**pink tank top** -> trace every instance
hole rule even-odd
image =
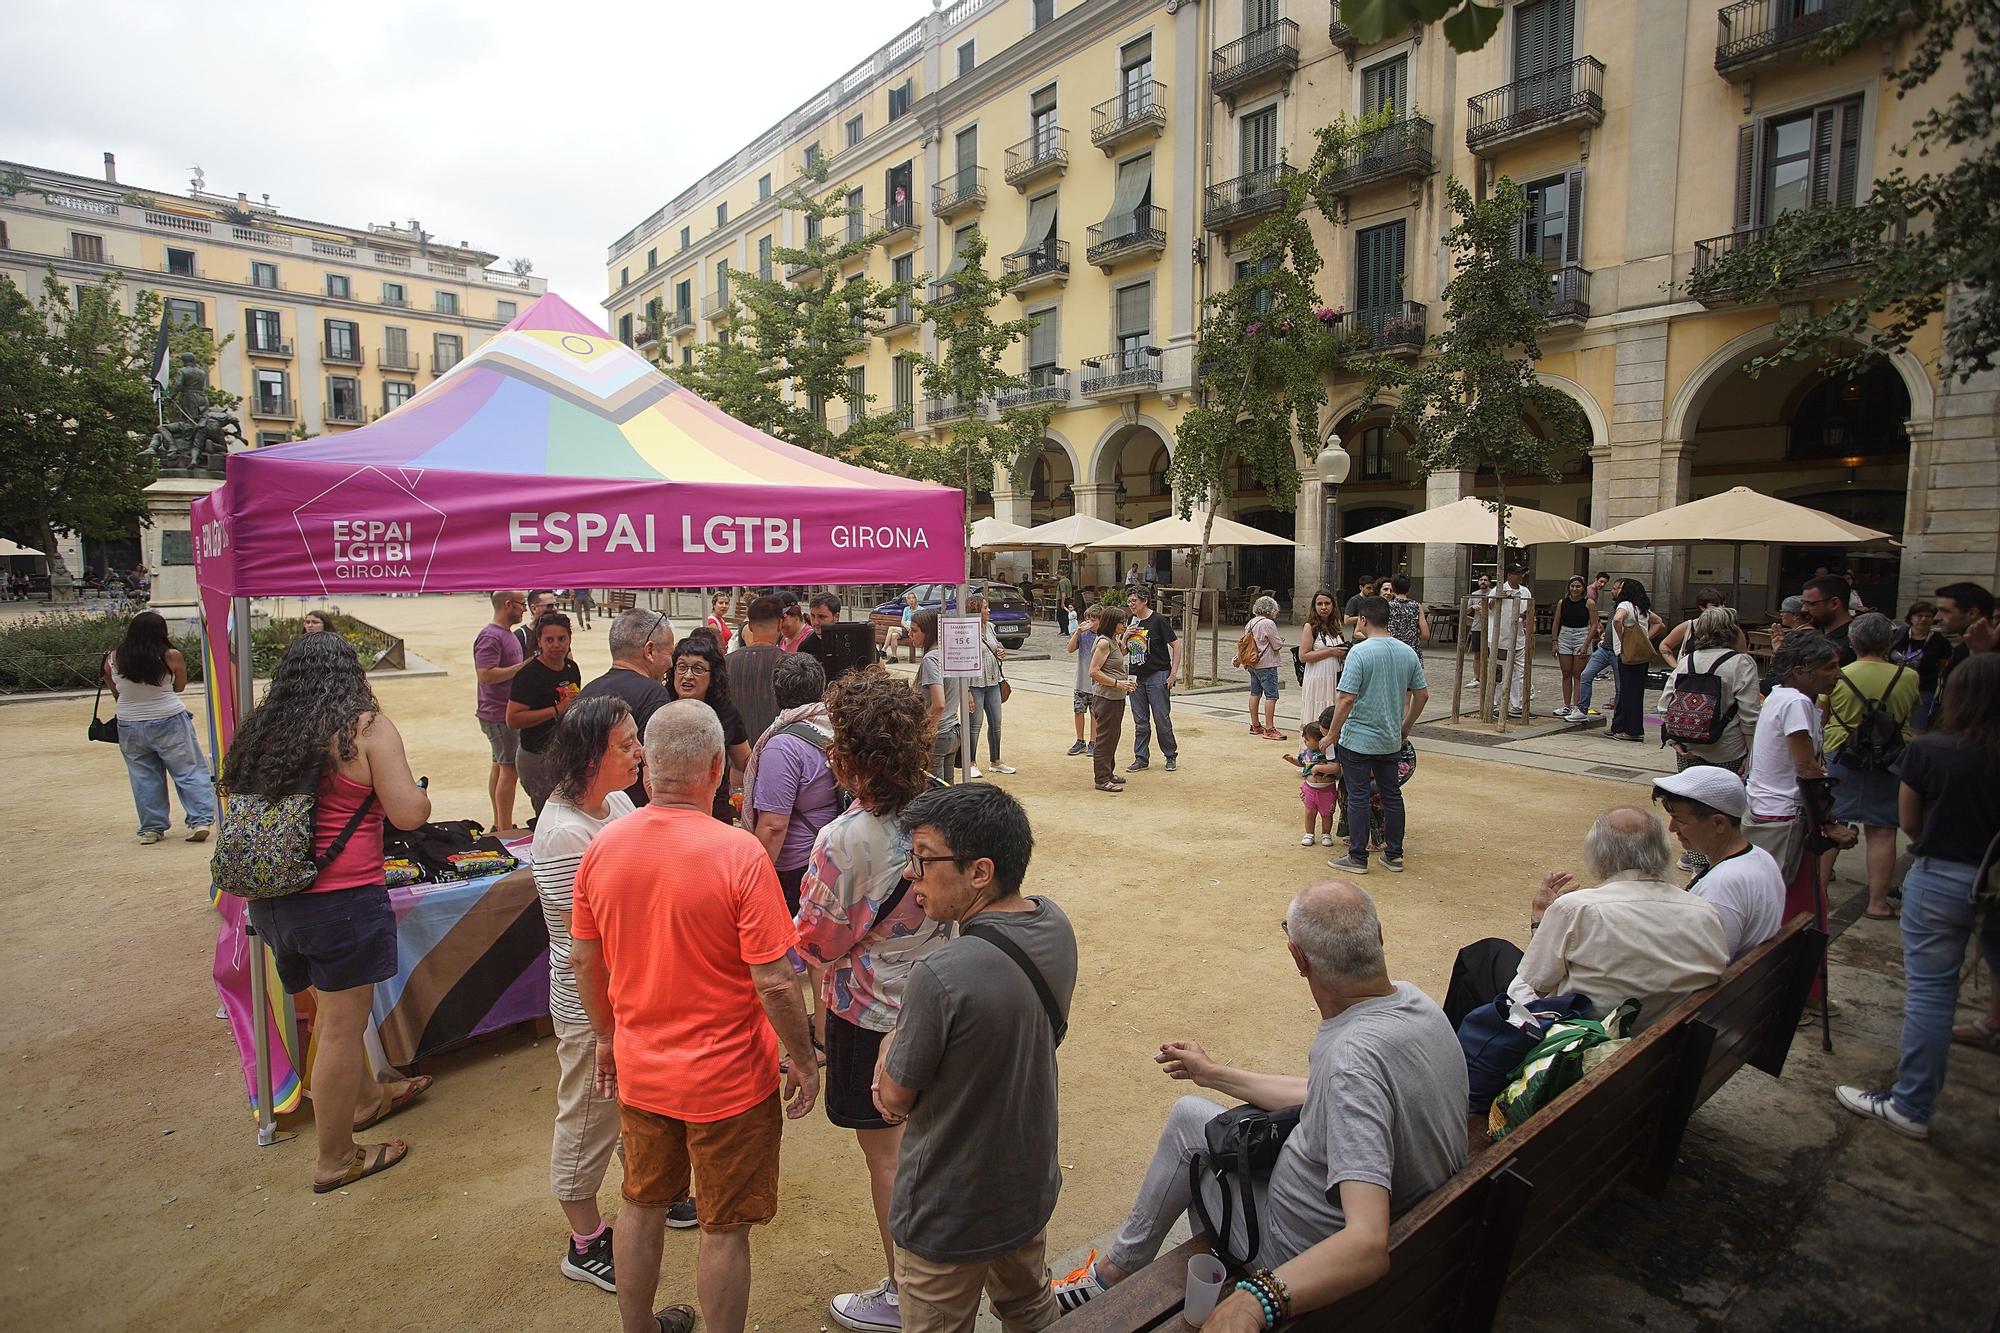
[[[324,892],[383,884],[383,817],[379,804],[373,805],[338,856],[321,870],[309,892]],[[317,795],[314,848],[316,856],[323,856],[365,800],[372,796],[372,789],[331,770],[321,781]]]

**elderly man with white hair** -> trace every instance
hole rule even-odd
[[[1416,985],[1390,980],[1377,910],[1367,894],[1351,883],[1329,879],[1307,886],[1291,902],[1283,923],[1289,954],[1321,1018],[1303,1076],[1254,1072],[1222,1065],[1192,1041],[1168,1041],[1154,1057],[1167,1074],[1271,1112],[1296,1107],[1299,1115],[1268,1176],[1257,1175],[1250,1185],[1259,1231],[1253,1242],[1242,1222],[1247,1212],[1233,1179],[1227,1186],[1204,1174],[1202,1207],[1210,1217],[1229,1218],[1227,1244],[1294,1314],[1323,1307],[1387,1273],[1390,1221],[1449,1179],[1468,1157],[1462,1117],[1466,1088],[1465,1063],[1444,1013]],[[1189,1162],[1206,1148],[1206,1129],[1226,1108],[1202,1097],[1186,1096],[1172,1107],[1136,1200],[1110,1251],[1054,1285],[1061,1308],[1071,1311],[1153,1260],[1177,1219],[1194,1205]],[[1250,1330],[1266,1327],[1260,1302],[1251,1291],[1235,1291],[1219,1305],[1204,1329]]]
[[[608,825],[592,842],[575,872],[571,964],[594,1035],[597,1092],[618,1097],[624,1158],[623,1208],[613,1242],[619,1307],[624,1333],[692,1333],[695,1311],[684,1303],[653,1311],[667,1210],[699,1175],[701,1243],[695,1279],[704,1326],[712,1333],[743,1333],[751,1281],[749,1229],[776,1216],[782,1119],[805,1116],[818,1096],[818,1069],[803,1005],[786,960],[795,936],[771,859],[752,832],[713,819],[710,803],[728,765],[721,723],[705,702],[682,699],[656,710],[645,731],[649,805]],[[791,1058],[780,1089],[779,1042]]]
[[[1265,595],[1256,599],[1244,634],[1255,654],[1255,660],[1248,664],[1250,734],[1283,741],[1287,737],[1275,726],[1275,710],[1280,691],[1278,668],[1284,646],[1275,619],[1281,609],[1273,597]]]

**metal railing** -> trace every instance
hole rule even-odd
[[[1013,253],[1003,257],[1004,271],[1019,276],[1018,287],[1049,278],[1066,277],[1070,271],[1069,248],[1067,242],[1057,239],[1052,239],[1029,251]]]
[[[1066,168],[1068,160],[1067,131],[1059,126],[1051,126],[1006,149],[1004,177],[1009,184],[1019,185],[1055,170]]]
[[[1421,303],[1406,301],[1390,305],[1359,309],[1340,315],[1339,322],[1343,332],[1358,336],[1367,348],[1379,351],[1421,349],[1426,339],[1427,307]]]
[[[1025,387],[1000,393],[997,403],[1002,410],[1043,403],[1066,402],[1070,395],[1070,371],[1055,367],[1039,367],[1028,370],[1023,378],[1027,381]]]
[[[407,297],[394,298],[384,295],[377,303],[385,307],[400,309],[409,309],[409,303]]]
[[[1335,18],[1329,22],[1328,33],[1330,43],[1337,49],[1350,54],[1359,44],[1358,40],[1350,27]],[[1337,0],[1335,0],[1334,11],[1338,12]]]
[[[881,327],[881,332],[886,333],[914,326],[916,322],[914,303],[906,297],[884,311],[884,321]]]
[[[1082,362],[1088,368],[1081,379],[1081,392],[1086,395],[1133,391],[1160,384],[1162,376],[1158,357],[1144,348],[1108,352]]]
[[[961,294],[960,283],[958,279],[948,274],[932,281],[929,285],[931,302],[935,304],[944,304],[958,299]]]
[[[1544,319],[1554,322],[1580,322],[1588,319],[1590,314],[1590,272],[1575,264],[1567,264],[1549,271],[1547,282],[1534,302],[1535,307]]]
[[[1286,202],[1289,178],[1298,174],[1294,168],[1281,162],[1208,187],[1205,193],[1204,225],[1207,230],[1222,230],[1236,223],[1272,212]]]
[[[379,368],[386,371],[398,371],[414,373],[418,368],[418,358],[409,348],[379,348],[377,354],[377,363]]]
[[[914,200],[898,204],[894,204],[874,214],[871,223],[871,229],[887,236],[914,229],[917,223],[917,208]]]
[[[329,424],[360,424],[366,419],[363,410],[358,402],[343,403],[336,400],[323,404],[323,419]]]
[[[1434,126],[1427,117],[1412,115],[1358,137],[1353,141],[1341,162],[1329,169],[1322,182],[1325,188],[1336,193],[1370,182],[1412,175],[1428,175],[1436,169],[1433,152]]]
[[[449,371],[463,360],[462,354],[455,354],[441,355],[434,353],[431,358],[431,366],[433,375],[442,375]]]
[[[253,395],[249,412],[254,418],[293,421],[298,417],[296,401],[288,396],[261,395]]]
[[[634,321],[633,336],[633,346],[643,346],[657,342],[661,336],[662,326],[659,320],[642,318]]]
[[[727,290],[706,294],[702,301],[702,313],[704,318],[714,320],[724,315],[731,308],[731,298]]]
[[[962,419],[979,413],[984,410],[979,403],[963,403],[955,398],[931,398],[923,401],[925,423],[937,423]]]
[[[1792,265],[1783,275],[1785,287],[1794,287],[1846,277],[1857,265],[1852,247],[1838,240],[1829,240],[1825,248],[1814,254],[1794,258]],[[1768,225],[1746,228],[1696,242],[1692,278],[1696,282],[1713,278],[1713,270],[1728,256],[1765,238],[1772,229]],[[1714,300],[1733,300],[1734,290],[1713,289],[1704,298]]]
[[[365,358],[358,344],[338,345],[322,341],[320,345],[321,361],[336,363],[358,365],[364,364]]]
[[[249,337],[246,341],[246,350],[249,355],[266,358],[289,360],[294,356],[293,341],[281,338],[261,340]]]
[[[674,307],[666,310],[661,317],[661,324],[663,332],[669,335],[680,333],[692,328],[694,322],[691,311],[684,307]]]
[[[64,247],[64,257],[73,261],[115,265],[115,259],[99,244],[83,246],[78,246],[73,243]]]
[[[1469,117],[1466,133],[1468,149],[1484,143],[1584,118],[1603,118],[1602,92],[1604,65],[1592,56],[1585,56],[1468,99]]]
[[[1290,19],[1282,19],[1215,50],[1212,61],[1211,90],[1221,94],[1252,84],[1263,78],[1291,72],[1298,64],[1298,24]]]
[[[1161,81],[1147,80],[1130,86],[1115,97],[1092,107],[1092,144],[1101,147],[1115,144],[1130,136],[1145,130],[1165,127],[1169,91]]]
[[[1091,264],[1102,264],[1117,257],[1148,249],[1163,249],[1166,243],[1167,211],[1154,205],[1141,205],[1128,215],[1108,219],[1087,228],[1087,258]]]
[[[1719,73],[1793,51],[1856,15],[1860,0],[1741,0],[1718,9],[1718,36],[1714,64]]]
[[[948,217],[987,201],[986,168],[974,166],[960,170],[938,182],[933,186],[934,212],[941,217]]]

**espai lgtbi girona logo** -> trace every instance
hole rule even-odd
[[[423,592],[447,515],[413,492],[421,471],[361,468],[292,511],[307,555],[325,593],[366,585],[370,590]]]

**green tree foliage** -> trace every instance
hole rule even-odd
[[[147,518],[141,490],[155,478],[157,468],[146,444],[159,422],[149,376],[162,307],[154,293],[141,292],[130,315],[121,310],[120,276],[111,274],[73,299],[51,270],[38,303],[0,275],[0,533],[47,552],[58,583],[67,584],[68,572],[56,554],[57,534],[110,535],[127,533]],[[206,330],[180,329],[169,339],[176,359],[185,351],[212,366],[217,348]],[[234,396],[211,390],[217,404],[234,405]]]
[[[772,274],[732,270],[729,291],[734,315],[731,328],[716,342],[699,347],[692,367],[662,366],[732,416],[795,445],[869,465],[900,450],[901,419],[895,414],[867,411],[876,394],[854,392],[848,364],[863,357],[886,312],[907,296],[911,283],[884,284],[866,275],[867,260],[885,233],[850,226],[850,212],[839,190],[814,195],[825,179],[823,169],[793,188],[786,202],[806,239],[801,246],[774,246]]]
[[[1498,29],[1504,10],[1500,3],[1482,4],[1474,0],[1339,0],[1340,21],[1352,30],[1358,42],[1365,45],[1389,40],[1417,27],[1440,22],[1446,38],[1459,53],[1480,50]]]
[[[1453,272],[1442,291],[1444,321],[1415,365],[1378,357],[1369,366],[1368,397],[1394,396],[1393,423],[1408,433],[1411,464],[1426,477],[1435,472],[1489,473],[1495,477],[1496,550],[1506,559],[1508,511],[1506,488],[1509,477],[1542,476],[1554,481],[1560,474],[1555,460],[1589,445],[1589,429],[1574,401],[1536,379],[1535,366],[1541,355],[1537,336],[1547,323],[1540,309],[1549,281],[1541,260],[1519,254],[1519,239],[1527,208],[1525,193],[1511,178],[1502,177],[1490,198],[1477,201],[1456,178],[1444,182],[1456,223],[1445,236]]]
[[[1700,299],[1724,295],[1756,304],[1796,299],[1799,275],[1832,269],[1852,274],[1854,290],[1778,325],[1780,347],[1745,366],[1752,376],[1773,365],[1811,359],[1848,375],[1882,354],[1903,349],[1928,322],[1945,311],[1948,293],[1959,286],[1944,335],[1945,357],[1961,379],[1991,368],[2000,352],[2000,248],[1993,219],[2000,214],[2000,50],[2000,8],[1988,0],[1863,0],[1856,15],[1814,42],[1812,53],[1830,59],[1864,48],[1913,23],[1916,37],[1907,62],[1891,76],[1900,99],[1926,88],[1940,72],[1962,61],[1965,84],[1915,119],[1911,140],[1894,149],[1900,161],[1855,208],[1812,208],[1786,214],[1688,281],[1689,293]]]
[[[903,445],[902,457],[883,460],[893,472],[960,487],[969,501],[973,491],[990,488],[1002,470],[1018,482],[1047,431],[1054,407],[1046,404],[1004,407],[989,421],[986,410],[998,405],[1003,395],[1027,389],[1027,378],[1005,368],[1001,362],[1031,329],[1031,319],[996,319],[995,309],[1019,281],[1012,273],[991,274],[986,270],[987,242],[977,227],[969,230],[958,247],[959,266],[930,287],[915,303],[921,320],[932,327],[937,353],[919,359],[919,376],[925,398],[968,406],[970,410],[953,422],[940,447]]]

